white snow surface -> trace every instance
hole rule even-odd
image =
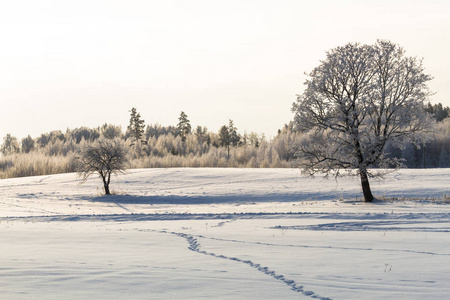
[[[450,169],[402,170],[388,174],[383,181],[372,180],[372,189],[378,200],[373,203],[362,203],[360,183],[356,178],[325,179],[305,177],[296,169],[214,169],[175,168],[171,169],[136,169],[114,178],[111,188],[117,195],[101,196],[101,181],[94,177],[81,186],[76,174],[65,174],[0,180],[0,299],[448,299],[450,294]]]

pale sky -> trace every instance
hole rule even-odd
[[[378,39],[386,39],[399,44],[406,50],[406,55],[422,58],[427,73],[435,76],[429,87],[437,94],[430,100],[450,107],[450,0],[409,1],[293,0],[237,0],[218,1],[210,0],[157,0],[86,0],[68,1],[16,0],[2,2],[0,6],[0,140],[9,132],[20,139],[30,134],[34,138],[45,132],[85,126],[94,127],[107,123],[121,125],[124,130],[129,122],[129,110],[135,106],[147,124],[176,125],[181,110],[187,114],[193,127],[201,125],[216,132],[232,118],[239,131],[263,133],[270,138],[286,123],[292,120],[291,104],[304,89],[305,73],[311,71],[325,56],[326,51],[349,42],[373,44]]]

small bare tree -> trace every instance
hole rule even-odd
[[[88,145],[83,149],[80,157],[79,158],[78,171],[79,175],[82,179],[82,183],[84,183],[90,175],[97,173],[102,180],[104,188],[105,194],[109,196],[110,192],[109,186],[111,179],[111,175],[123,173],[126,169],[126,166],[128,162],[126,156],[126,151],[122,141],[118,139],[113,139],[99,138],[93,143]]]
[[[384,153],[388,142],[401,146],[405,140],[420,142],[425,138],[421,134],[431,125],[431,121],[424,109],[424,101],[429,94],[426,84],[432,77],[425,74],[421,61],[411,57],[405,57],[403,48],[388,41],[379,41],[374,45],[349,44],[330,50],[325,60],[309,74],[304,93],[298,97],[291,110],[295,113],[295,122],[299,130],[306,132],[311,136],[310,142],[300,146],[298,152],[305,171],[312,175],[317,172],[331,173],[337,176],[342,169],[355,170],[360,177],[365,201],[370,202],[374,199],[369,184],[369,176],[376,175],[369,172],[369,167],[399,167],[401,162],[394,159],[388,159]]]

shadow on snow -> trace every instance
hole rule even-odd
[[[119,204],[181,204],[190,205],[209,204],[232,203],[237,205],[242,204],[247,204],[263,202],[295,202],[308,201],[331,200],[338,199],[334,196],[317,193],[305,195],[299,194],[278,194],[256,195],[223,195],[217,196],[207,195],[203,196],[175,195],[153,195],[149,196],[127,195],[107,195],[90,198],[84,198],[92,202],[97,202]]]

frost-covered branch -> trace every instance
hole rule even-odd
[[[401,166],[401,161],[387,158],[385,150],[388,143],[399,143],[407,141],[418,143],[425,141],[424,134],[432,124],[429,116],[424,109],[424,102],[430,94],[426,84],[432,77],[425,74],[421,61],[414,58],[404,56],[404,50],[397,45],[387,41],[378,40],[375,45],[349,44],[329,51],[325,60],[309,74],[304,93],[298,97],[292,109],[295,114],[295,122],[299,130],[306,132],[313,130],[316,132],[313,142],[298,148],[298,154],[305,170],[313,170],[335,170],[339,168],[355,168],[361,177],[366,202],[373,199],[367,179],[370,173],[367,169],[371,166],[384,166],[397,167]]]

